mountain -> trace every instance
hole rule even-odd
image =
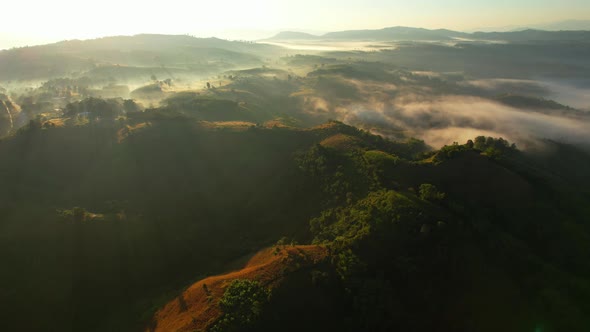
[[[398,26],[376,30],[356,30],[328,33],[322,36],[323,38],[330,39],[366,39],[389,40],[449,40],[455,38],[464,38],[468,36],[467,34],[459,32],[444,29],[430,30],[421,28],[403,27]]]
[[[571,31],[590,30],[590,20],[566,20],[564,21],[560,21],[547,23],[537,24],[532,24],[524,26],[520,25],[514,25],[491,27],[480,27],[475,29],[471,29],[465,32],[510,32],[527,30],[532,29],[536,30],[555,31]]]
[[[171,35],[143,34],[141,35],[107,37],[89,40],[71,40],[45,45],[0,51],[0,77],[6,80],[17,79],[45,79],[75,74],[82,75],[97,68],[114,67],[115,74],[110,76],[125,76],[123,72],[133,68],[145,68],[149,79],[149,69],[160,70],[165,68],[171,71],[190,72],[206,72],[218,69],[229,69],[239,66],[256,66],[262,64],[262,59],[280,49],[276,46],[246,42],[230,41],[214,38],[197,38],[185,35]]]
[[[330,32],[320,36],[304,33],[286,31],[280,33],[269,39],[274,40],[313,40],[317,39],[332,40],[339,40],[343,39],[348,40],[363,40],[367,39],[386,40],[446,40],[454,38],[461,38],[466,36],[466,34],[459,32],[444,29],[434,30],[430,30],[421,28],[403,27],[399,26],[375,30],[351,30],[335,32]]]
[[[274,40],[311,40],[318,39],[321,37],[307,33],[290,31],[283,31],[274,36],[269,39]]]
[[[352,30],[326,33],[320,36],[291,32],[284,32],[270,38],[274,40],[318,39],[327,40],[369,40],[392,41],[445,41],[461,39],[488,40],[500,40],[514,42],[537,41],[590,41],[590,31],[550,31],[529,29],[523,30],[504,32],[481,32],[467,33],[444,29],[439,29],[433,30],[421,28],[403,27],[398,26],[375,30]]]
[[[561,21],[543,24],[539,24],[531,25],[526,28],[521,28],[518,30],[524,30],[528,28],[533,29],[545,30],[550,31],[565,31],[586,30],[590,30],[590,20],[567,20],[565,21]]]

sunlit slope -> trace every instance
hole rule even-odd
[[[321,262],[327,255],[326,247],[306,245],[308,246],[280,246],[264,249],[251,258],[243,269],[225,274],[206,278],[195,283],[176,298],[168,303],[155,314],[150,325],[145,331],[154,332],[206,330],[217,321],[222,313],[218,305],[219,300],[225,289],[233,279],[247,279],[259,281],[263,286],[273,289],[280,287],[282,282],[292,274],[303,269],[308,269]]]

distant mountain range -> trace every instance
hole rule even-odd
[[[526,41],[590,41],[590,31],[575,30],[567,31],[551,31],[530,29],[524,30],[505,32],[480,32],[468,33],[444,29],[429,30],[429,29],[398,26],[375,30],[352,30],[326,33],[320,36],[306,33],[288,31],[282,32],[268,39],[269,40],[379,40],[383,41],[420,40],[426,40],[439,41],[463,39],[482,40]]]
[[[466,32],[507,32],[520,31],[532,29],[536,30],[555,31],[569,31],[590,30],[590,20],[567,20],[563,21],[553,22],[541,24],[530,24],[525,26],[519,25],[513,25],[498,27],[481,27],[476,29],[472,29]]]

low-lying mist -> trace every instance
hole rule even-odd
[[[575,144],[586,144],[590,139],[590,116],[581,115],[574,117],[546,114],[534,109],[524,109],[508,106],[490,99],[475,96],[453,95],[432,96],[408,92],[402,92],[389,99],[381,99],[378,92],[364,102],[354,102],[346,105],[333,106],[324,98],[314,98],[312,104],[316,111],[331,110],[337,119],[349,124],[361,127],[386,136],[412,136],[423,139],[427,144],[437,148],[443,145],[455,142],[461,143],[480,135],[502,137],[516,143],[521,148],[535,148],[540,139],[548,139]]]
[[[548,98],[569,106],[582,110],[590,111],[590,80],[570,79],[555,79],[541,78],[537,80],[511,79],[485,79],[471,80],[464,83],[465,87],[473,87],[487,91],[492,94],[500,94],[507,91],[517,91],[524,94]]]

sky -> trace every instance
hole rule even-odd
[[[129,35],[141,33],[190,34],[199,37],[214,36],[229,39],[258,39],[268,37],[281,30],[293,30],[317,33],[353,29],[376,29],[391,26],[406,26],[430,28],[445,28],[467,31],[487,27],[522,26],[566,20],[590,20],[590,0],[368,0],[299,0],[293,1],[271,0],[174,0],[158,1],[92,0],[8,0],[1,5],[3,15],[0,21],[0,49],[71,39],[85,39],[113,35]]]

